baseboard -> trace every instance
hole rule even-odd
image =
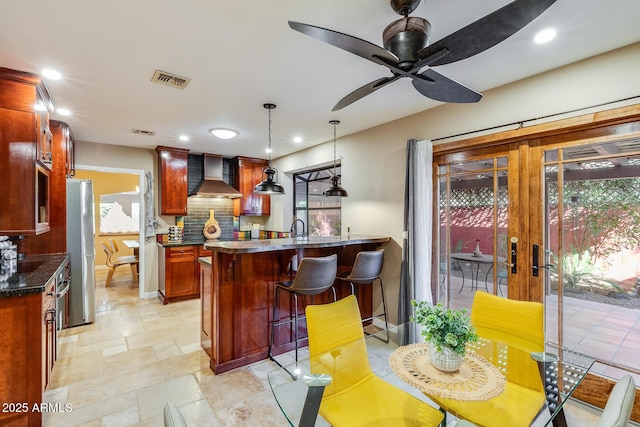
[[[158,295],[156,290],[151,292],[147,292],[143,294],[142,298],[148,299],[146,298],[157,298]]]

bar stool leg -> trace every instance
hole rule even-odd
[[[298,301],[297,294],[293,293],[295,309],[293,322],[294,324],[295,332],[294,330],[295,350],[295,361],[298,362]]]
[[[269,344],[269,349],[268,354],[270,359],[277,363],[281,367],[280,363],[275,360],[272,354],[272,349],[275,337],[276,318],[278,302],[279,291],[279,287],[275,287],[274,302],[272,313],[272,321],[271,334]]]
[[[389,342],[389,329],[387,315],[386,299],[384,293],[383,284],[382,280],[379,276],[378,279],[380,283],[381,292],[383,307],[383,311],[382,315],[384,315],[385,321],[386,341],[383,342],[387,343]]]

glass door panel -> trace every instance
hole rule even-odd
[[[507,293],[507,249],[509,197],[508,192],[508,163],[506,155],[462,162],[457,162],[438,166],[438,207],[439,223],[438,227],[439,251],[437,262],[440,282],[438,301],[455,309],[470,309],[474,294],[479,290],[506,297]]]
[[[544,151],[545,246],[540,260],[545,292],[546,318],[546,334],[548,340],[611,363],[640,369],[640,359],[636,356],[640,350],[640,300],[638,293],[640,286],[640,140],[634,139],[615,142],[600,142]],[[604,374],[607,369],[606,364],[599,368]]]

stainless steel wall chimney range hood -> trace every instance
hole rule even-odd
[[[221,156],[207,154],[203,154],[203,166],[204,178],[194,189],[189,195],[189,197],[214,197],[237,198],[243,197],[241,193],[223,181],[223,160]]]

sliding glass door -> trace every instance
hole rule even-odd
[[[640,371],[640,360],[637,356],[640,346],[640,200],[640,138],[623,138],[615,140],[607,137],[574,144],[563,144],[558,147],[541,146],[531,151],[542,158],[543,177],[542,208],[544,212],[543,241],[538,250],[538,257],[532,267],[542,280],[546,313],[547,340],[595,357],[605,362],[595,369],[604,374],[612,368],[608,365],[623,365]]]
[[[438,195],[437,210],[439,251],[437,255],[439,282],[437,300],[453,308],[470,308],[475,291],[480,290],[504,297],[508,295],[508,277],[510,273],[509,236],[509,153],[495,153],[490,156],[480,154],[480,158],[469,157],[438,165],[437,171]]]
[[[542,302],[546,308],[545,335],[547,341],[593,356],[599,360],[593,373],[617,379],[616,370],[634,373],[640,380],[640,259],[640,112],[631,108],[604,114],[570,119],[524,132],[508,131],[501,135],[493,135],[434,148],[435,193],[439,196],[434,209],[436,244],[433,251],[434,267],[433,281],[438,280],[437,300],[453,308],[470,308],[473,295],[479,290],[507,298]],[[591,394],[597,402],[597,396],[607,395],[598,391]],[[603,383],[596,383],[599,390]]]

